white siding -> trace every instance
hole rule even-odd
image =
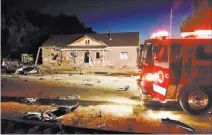
[[[107,56],[107,60],[111,61],[112,62],[114,66],[122,66],[127,65],[131,67],[136,67],[137,52],[136,51],[137,46],[134,46],[130,47],[109,47],[107,48],[112,50],[110,51],[108,51]],[[124,59],[120,59],[120,54],[122,53],[125,52],[123,53],[128,55],[127,56],[125,55],[121,58],[125,58]]]
[[[81,41],[76,43],[69,44],[71,45],[68,46],[88,46],[86,45],[91,46],[94,45],[92,46],[96,46],[100,45],[98,46],[104,45],[100,43],[93,40],[89,38],[86,38]],[[86,41],[89,40],[89,44],[86,44]]]

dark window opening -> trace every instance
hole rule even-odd
[[[163,50],[162,54],[163,53],[161,57],[161,62],[168,62],[168,48],[167,47],[163,48],[162,52]]]
[[[149,47],[148,45],[147,52],[146,63],[149,64],[151,64],[153,60],[152,57],[152,45],[150,45]]]
[[[182,59],[182,45],[180,44],[172,44],[171,47],[171,56],[170,54],[171,58],[171,61],[176,62],[180,62]]]
[[[58,56],[58,54],[51,54],[51,56],[52,60],[56,60]]]
[[[182,52],[182,45],[180,44],[172,44],[171,46],[171,50],[170,54],[171,52],[170,56],[171,60],[170,66],[171,74],[173,77],[170,83],[175,85],[179,83],[181,77],[182,71],[182,57],[183,59]]]
[[[96,52],[96,59],[100,59],[100,53],[98,52]]]
[[[90,44],[90,40],[87,40],[85,41],[86,45]]]
[[[85,52],[84,55],[84,63],[89,63],[89,52]]]
[[[210,49],[208,50],[207,50],[206,46],[208,45],[199,45],[196,50],[196,59],[205,60],[212,60],[212,53]],[[205,50],[209,51],[211,52],[206,52],[207,51]]]

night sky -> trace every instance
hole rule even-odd
[[[140,32],[141,43],[142,41],[155,31],[160,30],[169,30],[170,11],[171,7],[173,10],[173,14],[172,37],[179,37],[180,33],[179,27],[183,20],[187,15],[191,14],[192,10],[192,6],[191,0],[16,0],[14,2],[28,9],[35,9],[39,11],[53,15],[57,15],[61,12],[67,15],[71,15],[76,14],[88,27],[92,27],[95,31],[100,32],[109,32],[110,27],[113,32],[129,32],[127,31],[136,32]]]

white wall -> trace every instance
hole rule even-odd
[[[137,46],[131,46],[129,47],[109,47],[107,48],[112,50],[110,52],[109,50],[107,56],[107,60],[113,61],[112,62],[115,67],[116,66],[122,66],[127,65],[131,67],[136,67],[137,52],[136,50]],[[128,59],[126,60],[121,60],[120,57],[120,53],[122,52],[127,52],[128,54]]]

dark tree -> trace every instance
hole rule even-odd
[[[2,7],[1,22],[2,30],[1,28],[2,36],[2,55],[10,54],[13,55],[17,55],[20,59],[20,55],[23,53],[30,53],[34,54],[35,57],[37,52],[37,51],[44,41],[48,39],[51,34],[78,34],[91,33],[95,33],[92,28],[89,28],[85,27],[84,23],[80,21],[78,17],[73,15],[74,16],[69,16],[65,15],[62,13],[55,17],[35,11],[24,11],[23,9],[13,6],[12,6],[4,1],[3,0]]]

